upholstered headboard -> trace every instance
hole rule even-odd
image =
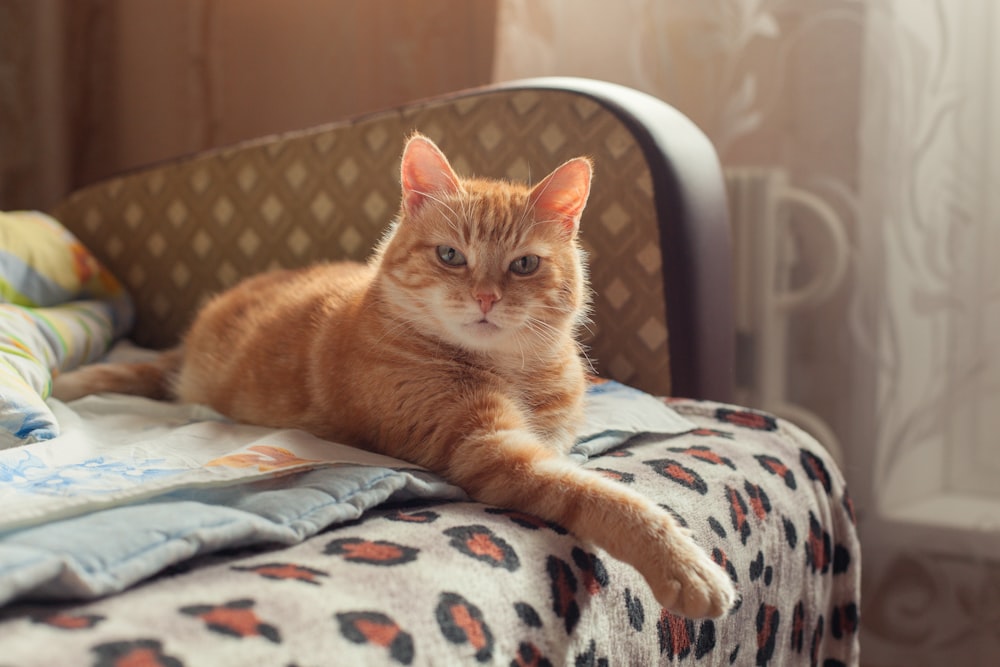
[[[732,387],[732,320],[728,227],[721,172],[711,144],[691,122],[663,102],[621,86],[577,79],[538,79],[467,91],[336,124],[266,138],[181,159],[111,179],[74,193],[52,211],[122,280],[137,301],[137,318],[132,338],[141,346],[162,347],[174,344],[205,297],[231,285],[244,276],[278,266],[296,266],[323,259],[364,259],[399,208],[399,158],[406,136],[416,128],[437,142],[462,174],[535,180],[569,158],[584,153],[595,159],[596,176],[580,234],[590,256],[595,311],[586,342],[599,372],[651,392],[728,400]]]

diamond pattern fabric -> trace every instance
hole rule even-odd
[[[618,118],[600,104],[582,94],[551,90],[502,90],[456,95],[350,121],[257,140],[135,172],[79,190],[53,211],[129,288],[137,307],[134,342],[151,348],[175,345],[201,302],[246,276],[275,267],[293,267],[324,260],[365,259],[399,208],[399,158],[406,137],[416,129],[428,135],[447,153],[458,171],[467,175],[536,180],[569,158],[583,153],[595,159],[595,180],[580,235],[590,257],[591,281],[595,292],[593,320],[584,336],[595,368],[603,375],[657,394],[669,394],[669,362],[660,241],[650,172],[636,138]]]

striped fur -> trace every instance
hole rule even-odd
[[[580,217],[589,194],[592,167],[585,157],[568,161],[535,186],[458,177],[436,145],[417,134],[408,141],[402,160],[402,212],[368,264],[336,263],[258,275],[213,299],[199,314],[180,348],[150,365],[88,367],[57,379],[55,394],[67,400],[91,391],[116,390],[207,404],[238,420],[276,427],[293,427],[407,460],[439,472],[478,500],[532,513],[561,524],[639,569],[665,607],[690,617],[719,616],[731,608],[736,595],[728,576],[692,542],[670,515],[627,488],[569,463],[565,458],[581,416],[586,364],[575,338],[589,304],[583,254],[576,239]]]

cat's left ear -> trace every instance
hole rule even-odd
[[[529,200],[538,218],[560,223],[571,235],[575,235],[579,227],[580,219],[589,196],[593,170],[591,161],[583,156],[568,161],[556,169],[532,189]]]
[[[429,138],[417,133],[409,139],[404,150],[401,163],[401,179],[404,209],[409,213],[414,213],[428,201],[440,196],[454,194],[462,189],[458,178],[444,154],[440,150]]]

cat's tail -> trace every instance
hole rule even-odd
[[[71,401],[88,395],[105,392],[111,392],[137,395],[162,400],[173,398],[172,385],[181,363],[183,355],[182,348],[175,348],[164,352],[149,362],[115,363],[101,363],[89,365],[56,376],[53,381],[52,396],[63,401]]]

